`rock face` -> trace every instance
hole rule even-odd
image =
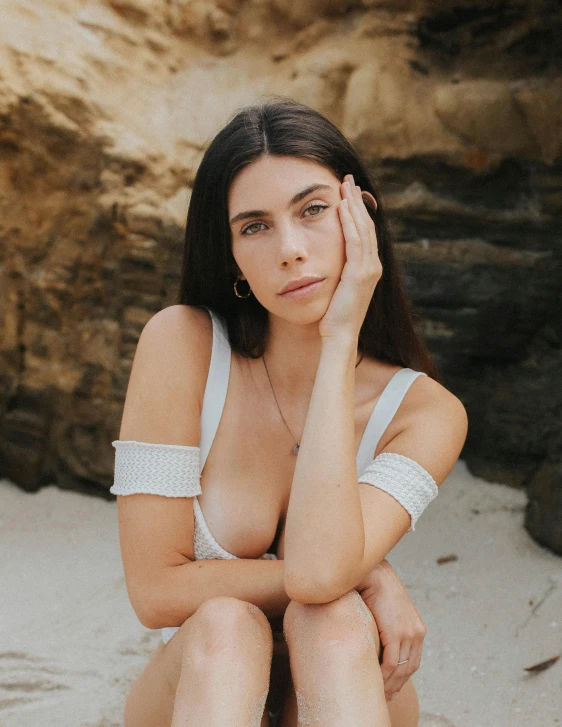
[[[183,230],[193,176],[206,144],[239,107],[279,93],[311,105],[334,121],[366,157],[379,183],[393,222],[413,299],[422,314],[425,336],[443,373],[443,383],[461,398],[469,411],[470,431],[462,456],[476,475],[529,489],[528,528],[538,541],[562,553],[562,494],[560,415],[562,408],[562,237],[559,230],[562,196],[562,12],[555,0],[500,3],[434,0],[175,0],[44,0],[2,0],[0,46],[0,474],[32,491],[50,482],[105,495],[112,480],[114,449],[134,349],[142,327],[156,311],[176,301]]]

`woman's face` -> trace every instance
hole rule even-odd
[[[233,256],[241,272],[242,279],[246,279],[257,300],[271,313],[284,319],[303,324],[319,321],[326,311],[339,281],[346,260],[344,236],[337,207],[342,198],[340,181],[331,171],[312,161],[289,156],[263,156],[240,172],[231,185],[228,203]],[[308,275],[325,278],[314,292],[300,300],[279,294],[285,283]],[[241,285],[241,292],[245,293],[248,287]]]

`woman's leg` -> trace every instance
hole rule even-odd
[[[291,601],[285,613],[284,630],[289,650],[291,670],[298,710],[299,725],[323,724],[332,727],[346,727],[352,723],[355,727],[391,727],[389,708],[385,698],[382,674],[380,668],[378,631],[372,614],[357,591],[353,590],[336,600],[326,604],[299,604]]]
[[[409,679],[392,701],[386,703],[390,717],[391,727],[418,727],[420,714],[417,694],[412,679]],[[278,727],[298,727],[298,707],[297,698],[289,664],[289,654],[286,642],[282,641],[286,650],[278,649],[284,656],[280,666],[287,669],[287,673],[284,686],[283,713]],[[383,659],[378,628],[374,628],[374,634],[379,662]],[[364,610],[357,600],[356,605],[359,610]],[[369,609],[370,618],[374,618]],[[281,647],[281,643],[274,645]],[[302,721],[300,725],[306,725]],[[369,615],[365,614],[366,620]]]
[[[271,627],[263,611],[251,604],[231,597],[217,597],[208,600],[185,622],[166,645],[159,646],[145,670],[134,684],[128,697],[125,709],[125,727],[188,727],[204,724],[209,727],[246,725],[253,727],[268,727],[268,721],[264,711],[268,688],[272,649]]]
[[[387,704],[392,727],[418,727],[419,723],[419,708],[417,696],[412,680],[410,678],[400,691],[395,699]],[[282,718],[278,727],[298,727],[298,725],[305,725],[307,722],[298,722],[298,705],[297,698],[293,684],[291,683],[288,690],[284,705]]]
[[[272,639],[271,628],[266,617],[258,607],[238,599],[227,597],[217,597],[206,601],[197,611],[198,617],[194,623],[193,634],[186,644],[176,696],[171,727],[198,727],[203,724],[209,727],[225,727],[229,725],[245,725],[259,727],[262,721],[268,690],[272,651]]]

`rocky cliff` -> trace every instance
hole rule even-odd
[[[112,479],[114,449],[133,352],[142,326],[158,309],[176,302],[182,234],[193,176],[206,144],[237,108],[270,94],[283,94],[317,108],[335,122],[368,159],[386,200],[414,301],[422,314],[426,338],[443,372],[445,384],[465,402],[471,423],[463,457],[475,474],[528,489],[527,527],[538,541],[562,553],[562,237],[559,224],[562,203],[562,10],[555,0],[471,1],[451,0],[63,0],[1,0],[0,11],[0,472],[30,491],[50,482],[105,495]]]

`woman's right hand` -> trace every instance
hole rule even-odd
[[[389,701],[420,666],[423,642],[426,632],[426,627],[400,579],[385,559],[369,573],[362,583],[356,588],[373,615],[379,631],[383,656],[381,667],[386,697]],[[403,659],[409,659],[405,664],[397,665]]]

